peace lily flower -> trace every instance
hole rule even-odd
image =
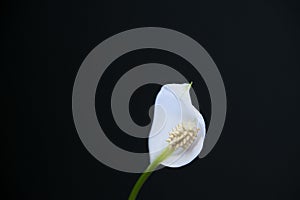
[[[148,144],[149,148],[150,164],[141,176],[135,185],[129,197],[130,200],[135,199],[141,187],[152,172],[160,164],[170,167],[180,167],[189,163],[198,156],[202,149],[206,131],[204,119],[200,113],[192,104],[189,92],[192,83],[188,84],[167,84],[162,87],[156,98],[153,121],[149,136]]]

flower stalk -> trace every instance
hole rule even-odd
[[[131,200],[135,200],[140,190],[144,183],[148,178],[161,162],[167,158],[172,154],[175,149],[168,145],[158,157],[150,164],[139,178],[132,190],[128,199]]]

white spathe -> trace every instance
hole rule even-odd
[[[169,138],[169,134],[177,125],[181,123],[185,123],[194,122],[196,126],[199,130],[197,133],[197,138],[187,149],[179,148],[172,153],[168,158],[161,163],[162,164],[169,167],[180,167],[185,165],[189,163],[199,155],[202,149],[206,131],[204,119],[200,113],[192,104],[189,91],[190,89],[190,84],[185,83],[183,84],[168,84],[163,86],[158,94],[156,98],[154,110],[154,114],[153,121],[149,136],[148,144],[149,148],[150,162],[152,163],[161,153],[169,144],[166,140]]]

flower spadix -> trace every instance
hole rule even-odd
[[[168,84],[163,86],[157,96],[155,101],[154,114],[152,126],[150,131],[148,143],[149,149],[150,161],[152,162],[167,148],[173,149],[173,153],[160,163],[169,167],[180,167],[189,163],[198,156],[202,149],[206,131],[203,117],[200,113],[192,104],[189,90],[191,85],[185,83],[183,84]]]

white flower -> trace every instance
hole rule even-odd
[[[154,116],[148,142],[150,159],[151,163],[137,181],[130,194],[129,199],[131,200],[135,200],[137,195],[143,184],[156,167],[160,164],[170,167],[181,167],[191,162],[201,152],[206,131],[203,117],[200,113],[192,104],[189,92],[191,84],[167,84],[162,87],[156,98],[154,112]]]
[[[162,87],[156,98],[154,112],[154,116],[148,142],[150,159],[151,164],[166,148],[173,148],[172,154],[162,161],[161,164],[170,167],[180,167],[189,163],[198,156],[202,149],[206,131],[204,119],[200,113],[192,104],[189,91],[191,84],[185,84],[167,84]]]

